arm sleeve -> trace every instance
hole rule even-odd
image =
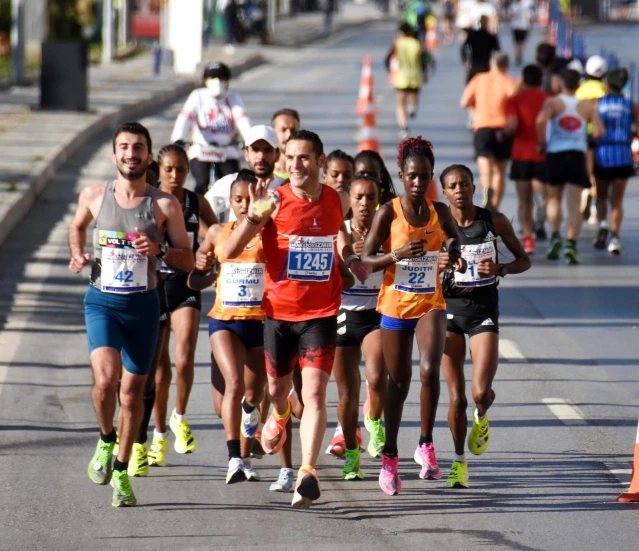
[[[250,120],[246,112],[244,104],[239,94],[234,93],[229,96],[229,103],[230,103],[234,121],[237,128],[243,140],[246,141],[251,125]]]
[[[191,141],[191,129],[197,122],[198,107],[199,101],[197,93],[194,90],[189,96],[186,101],[176,120],[171,136],[171,141],[174,142],[180,140],[187,142]]]

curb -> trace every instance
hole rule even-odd
[[[7,211],[0,221],[0,246],[4,243],[15,228],[26,216],[55,174],[58,168],[72,156],[89,140],[110,127],[115,128],[118,124],[127,120],[142,118],[148,113],[173,102],[191,91],[199,79],[195,77],[180,79],[172,88],[160,92],[140,102],[124,106],[111,113],[106,114],[88,123],[66,144],[50,159],[41,161],[31,172],[27,180],[21,184],[15,193],[20,196],[15,203],[9,206]],[[243,63],[231,67],[235,76],[266,63],[266,59],[260,54],[254,54],[246,59]]]

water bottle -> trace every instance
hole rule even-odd
[[[279,203],[279,199],[278,195],[268,195],[261,198],[254,202],[253,207],[253,213],[259,216],[262,216],[266,212],[270,210],[274,207],[277,207]]]

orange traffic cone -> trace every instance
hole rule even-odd
[[[358,147],[358,152],[366,150],[370,150],[380,153],[380,146],[377,133],[376,114],[376,110],[372,88],[371,86],[369,98],[365,109]]]
[[[617,498],[617,502],[639,502],[639,425],[634,450],[634,456],[630,487],[628,491],[620,494]]]
[[[372,69],[372,60],[370,56],[365,56],[363,63],[361,78],[358,101],[356,109],[357,114],[361,115],[365,114],[368,108],[369,99],[372,95],[373,82]]]

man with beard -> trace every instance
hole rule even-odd
[[[157,273],[161,258],[180,271],[188,272],[194,268],[194,259],[179,201],[174,197],[156,189],[146,183],[147,167],[153,160],[151,139],[147,129],[138,123],[125,123],[116,130],[113,141],[113,160],[118,172],[115,181],[90,185],[81,192],[74,218],[69,228],[70,270],[78,275],[90,261],[92,255],[84,252],[89,224],[95,220],[93,235],[93,260],[89,287],[84,299],[86,328],[94,380],[92,395],[100,430],[100,438],[94,455],[88,467],[88,475],[94,483],[104,485],[110,482],[114,488],[112,504],[116,507],[136,505],[136,500],[127,475],[128,462],[143,410],[143,394],[159,331],[160,301],[157,290]],[[117,389],[120,382],[120,410],[118,420],[119,450],[115,461],[111,464],[116,435],[113,419],[115,413]],[[165,234],[170,238],[171,248],[163,245]]]
[[[271,192],[287,180],[274,174],[274,168],[280,157],[279,141],[276,132],[272,127],[264,125],[252,126],[248,134],[245,149],[245,158],[250,168],[256,175],[259,184],[267,187]],[[231,184],[237,179],[237,173],[233,173],[216,181],[205,196],[211,205],[220,222],[233,221],[235,217],[229,201]]]

